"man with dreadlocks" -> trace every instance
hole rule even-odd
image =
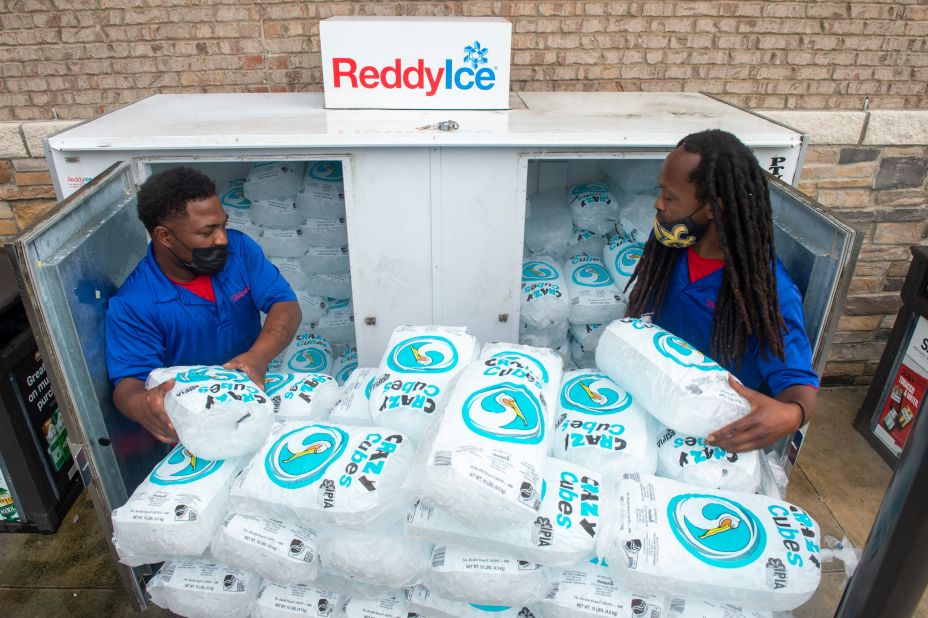
[[[768,446],[809,421],[814,412],[819,378],[811,367],[811,347],[804,329],[801,294],[774,253],[773,224],[766,177],[750,150],[732,134],[719,130],[710,130],[686,136],[663,162],[659,178],[660,194],[655,203],[654,231],[631,280],[636,282],[629,299],[628,315],[636,318],[652,312],[654,322],[710,356],[740,379],[728,378],[734,389],[751,403],[751,414],[709,434],[708,443],[736,453]]]

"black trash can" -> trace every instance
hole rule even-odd
[[[5,251],[0,247],[0,532],[54,532],[83,488],[67,443],[67,432],[18,292],[16,281]]]

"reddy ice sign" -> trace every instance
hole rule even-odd
[[[320,30],[325,102],[326,108],[435,109],[508,109],[510,68],[511,24],[502,18],[411,18],[389,17],[336,17],[320,21]]]

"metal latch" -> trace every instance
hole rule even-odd
[[[420,130],[435,129],[442,131],[453,131],[457,130],[461,127],[458,122],[453,120],[445,120],[447,121],[442,121],[435,124],[425,125],[421,126],[416,129]]]

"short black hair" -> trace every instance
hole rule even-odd
[[[154,228],[173,216],[186,214],[187,202],[205,199],[216,195],[216,187],[214,181],[207,175],[190,167],[180,166],[153,175],[142,184],[138,193],[138,216],[150,234]]]

